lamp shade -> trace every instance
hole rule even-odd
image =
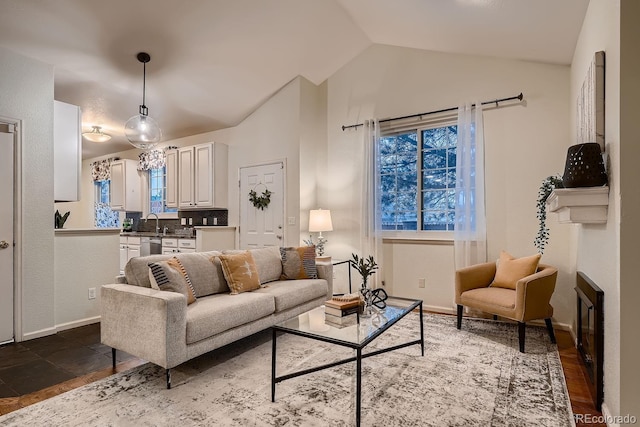
[[[86,139],[93,142],[105,142],[110,140],[111,136],[103,132],[102,131],[100,126],[92,126],[92,131],[83,133],[82,136]]]
[[[310,210],[309,219],[309,232],[315,232],[332,231],[333,229],[331,217],[330,210],[316,209],[318,210]]]

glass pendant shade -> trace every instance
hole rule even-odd
[[[132,117],[126,122],[124,129],[126,138],[134,147],[145,150],[155,147],[162,137],[162,132],[157,122],[152,118],[148,116],[148,110],[145,104],[146,92],[146,65],[150,60],[150,55],[145,52],[139,52],[137,56],[138,61],[143,63],[143,93],[142,104],[139,108],[139,114]]]
[[[146,150],[155,147],[161,139],[162,133],[160,128],[154,119],[146,115],[139,114],[130,118],[125,125],[125,134],[130,143],[137,148]]]

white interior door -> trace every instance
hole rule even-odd
[[[14,173],[13,134],[0,132],[0,199],[3,203],[0,203],[0,343],[13,341],[14,335],[14,288],[13,251],[14,233],[13,229],[14,219]]]
[[[280,162],[240,168],[240,248],[245,249],[270,246],[282,246],[284,238],[284,164]],[[249,191],[254,190],[260,197],[267,189],[271,193],[269,205],[264,209],[256,208],[249,200]]]

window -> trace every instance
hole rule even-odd
[[[95,198],[94,221],[96,228],[110,228],[119,227],[119,217],[118,212],[112,211],[110,207],[110,180],[94,181],[95,191]]]
[[[437,127],[431,127],[385,135],[379,139],[378,159],[380,178],[382,230],[449,231],[454,230],[455,204],[456,160],[457,126],[452,122],[444,125],[440,123]]]
[[[154,213],[158,214],[167,213],[172,213],[177,212],[177,208],[166,208],[166,167],[162,168],[154,169],[149,169],[149,213]]]

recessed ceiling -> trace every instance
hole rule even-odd
[[[83,131],[97,125],[114,137],[107,143],[83,142],[83,158],[93,157],[131,148],[124,137],[123,124],[137,112],[142,100],[142,65],[136,59],[137,52],[146,51],[152,56],[147,66],[147,107],[163,129],[163,141],[237,125],[282,86],[300,74],[317,85],[321,83],[373,43],[403,46],[421,49],[564,64],[570,64],[589,0],[190,0],[186,2],[163,0],[3,0],[0,18],[0,46],[55,66],[55,99],[81,106],[83,113]]]

